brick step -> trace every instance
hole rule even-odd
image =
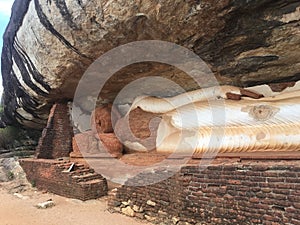
[[[76,162],[75,164],[75,168],[78,169],[91,169],[89,166],[82,164]]]
[[[95,172],[94,169],[92,169],[83,164],[77,163],[75,163],[67,161],[68,162],[61,162],[61,163],[57,165],[62,171],[63,173],[67,173],[75,182],[81,185],[94,184],[101,183],[103,179],[103,177]],[[68,170],[73,164],[73,167],[71,171],[69,173]]]
[[[46,190],[53,193],[71,198],[79,199],[84,201],[86,200],[98,198],[107,194],[107,183],[106,179],[99,174],[95,174],[94,170],[80,164],[75,164],[72,168],[73,162],[68,161],[64,161],[44,159],[24,159],[19,162],[26,173],[30,182],[35,182],[37,188],[41,190]],[[50,179],[45,179],[45,173],[49,178]],[[69,168],[71,170],[69,173]]]
[[[62,162],[56,166],[60,167],[59,168],[63,169],[67,169],[74,163],[70,162]]]
[[[103,182],[101,179],[93,179],[95,180],[85,181],[80,182],[77,184],[84,186],[84,185],[88,185],[97,184]]]
[[[88,170],[91,171],[92,169],[88,167],[81,167],[79,168],[75,166],[74,169],[74,171],[84,171]]]
[[[83,165],[80,164],[80,166],[77,165],[77,162],[74,167],[74,170],[79,170],[92,169],[90,167]]]
[[[76,169],[75,170],[70,172],[70,174],[71,176],[76,175],[83,175],[91,173],[94,173],[94,170],[92,169],[79,169],[81,170]]]
[[[71,177],[76,180],[78,182],[82,182],[89,181],[97,179],[101,179],[102,177],[101,175],[94,173],[88,173],[90,174],[79,175],[75,175]]]
[[[78,168],[82,169],[87,168],[84,164],[76,163],[75,164],[76,168]]]
[[[89,173],[94,173],[94,170],[82,164],[80,164],[72,162],[66,161],[68,162],[59,162],[61,163],[57,164],[58,168],[62,169],[65,173],[73,164],[73,167],[71,171],[70,170],[70,174],[75,174],[77,175]]]

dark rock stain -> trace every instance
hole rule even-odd
[[[60,13],[69,26],[74,30],[79,30],[79,29],[76,23],[74,23],[73,18],[69,11],[65,2],[65,0],[55,0],[56,7],[59,9]]]
[[[14,47],[18,54],[15,56],[21,58],[20,64],[24,65],[22,66],[24,70],[22,72],[26,73],[24,79],[31,81],[30,75],[32,76],[34,80],[38,83],[44,88],[48,91],[52,90],[51,89],[49,85],[45,82],[43,77],[36,68],[33,63],[30,59],[26,53],[20,45],[17,39],[15,41]],[[32,83],[29,86],[33,85],[34,88],[36,88],[37,93],[41,93],[42,96],[47,95],[47,93],[41,90]],[[25,65],[26,65],[29,71],[27,71]]]
[[[38,105],[38,101],[29,95],[24,89],[17,78],[15,74],[12,70],[10,76],[10,81],[7,87],[9,91],[5,91],[3,96],[4,102],[4,115],[1,119],[4,123],[5,125],[12,124],[16,124],[18,119],[22,121],[25,121],[26,119],[16,111],[20,106],[27,112],[37,118],[39,118],[39,117],[35,112]],[[18,98],[20,102],[16,102]],[[10,98],[10,101],[6,100]]]
[[[4,110],[3,115],[1,118],[2,125],[18,124],[15,116],[17,112],[15,111],[18,107],[17,97],[30,101],[31,97],[25,92],[12,70],[12,52],[14,40],[17,32],[21,26],[25,15],[26,15],[31,0],[16,0],[12,7],[12,13],[11,18],[3,36],[3,45],[1,59],[1,71],[3,79],[3,85],[4,89],[3,100]]]
[[[261,68],[265,67],[265,63],[268,62],[275,61],[279,59],[279,57],[274,55],[269,55],[267,56],[255,56],[243,58],[238,61],[236,66],[225,70],[221,71],[221,74],[233,77],[234,76],[237,74],[246,74],[251,72],[255,72],[259,70]]]
[[[40,21],[43,26],[57,38],[62,43],[68,48],[70,49],[79,55],[84,58],[90,59],[89,57],[82,53],[67,40],[66,40],[64,36],[62,35],[56,30],[48,19],[46,15],[45,15],[39,2],[39,0],[34,0],[35,4],[35,8]]]
[[[272,81],[273,84],[277,84],[282,83],[287,81],[292,82],[296,82],[300,80],[300,73],[295,73],[297,74],[294,74],[290,76],[286,76],[282,78],[277,78],[277,79]],[[264,81],[245,81],[244,84],[246,86],[252,86],[266,84],[266,82]]]
[[[36,109],[39,105],[38,100],[28,94],[21,84],[12,68],[13,60],[14,59],[21,72],[22,77],[25,83],[37,93],[44,97],[48,94],[38,88],[32,81],[30,76],[48,91],[50,91],[50,87],[44,80],[43,76],[39,73],[34,65],[16,39],[16,35],[22,24],[24,17],[28,10],[31,0],[16,0],[13,5],[12,15],[3,37],[3,45],[1,59],[1,71],[3,79],[3,85],[4,89],[3,100],[4,110],[3,115],[1,118],[1,126],[14,125],[19,125],[18,120],[25,121],[27,120],[15,110],[21,107],[34,117],[43,121],[36,112]],[[37,120],[33,121],[41,126]]]
[[[18,50],[18,48],[15,44],[12,50],[12,52],[13,58],[17,66],[18,67],[24,82],[28,86],[35,92],[40,95],[44,96],[48,94],[46,93],[37,87],[36,86],[31,80],[30,76],[25,65],[24,60],[24,59]]]
[[[234,58],[244,52],[262,47],[269,47],[268,39],[271,35],[274,29],[284,24],[283,22],[274,20],[266,20],[264,15],[281,16],[287,13],[293,12],[300,5],[300,1],[290,1],[254,0],[250,0],[245,3],[244,1],[232,0],[228,6],[222,10],[230,10],[231,12],[225,14],[224,18],[225,22],[225,26],[220,32],[211,39],[200,38],[196,42],[193,49],[204,61],[208,62],[216,68],[219,68],[219,72],[222,76],[231,77],[256,71],[265,66],[268,62],[277,60],[279,56],[274,55],[257,57],[249,57],[236,62]]]
[[[279,9],[280,7],[280,13],[277,13],[277,16],[281,16],[283,14],[288,14],[294,12],[297,7],[299,6],[299,1],[297,0],[290,1],[292,0],[288,1],[281,1],[281,2],[278,6]]]
[[[83,7],[83,5],[82,0],[76,0],[78,5],[82,7]]]
[[[233,61],[236,56],[244,52],[261,47],[268,47],[267,38],[271,35],[272,29],[276,26],[278,26],[282,23],[275,21],[266,21],[258,17],[258,15],[246,13],[238,12],[234,12],[234,15],[228,15],[226,25],[223,30],[216,35],[213,39],[206,43],[201,43],[203,40],[199,40],[195,45],[200,47],[193,50],[202,58],[216,66],[224,66],[226,69],[226,65]],[[234,40],[239,37],[244,37],[243,40],[237,43]],[[228,71],[221,71],[221,75],[226,75]],[[229,42],[236,43],[228,46],[227,45]],[[234,74],[230,74],[233,75],[240,73],[233,70]],[[257,24],[255,27],[253,24]],[[252,29],[254,27],[257,29]]]

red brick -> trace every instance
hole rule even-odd
[[[123,152],[123,146],[119,140],[114,133],[108,133],[106,134],[98,134],[98,136],[100,140],[103,145],[102,146],[104,151],[106,151],[114,157],[118,157],[122,156]]]
[[[92,113],[91,118],[91,125],[93,133],[97,134],[102,133],[113,133],[113,126],[112,122],[116,122],[119,118],[120,120],[120,115],[116,109],[115,108],[114,109],[112,104],[106,104],[96,108]],[[113,107],[113,111],[112,109]]]
[[[259,203],[260,201],[260,199],[256,198],[249,198],[249,202],[254,203]]]
[[[240,185],[241,183],[241,181],[239,180],[228,180],[227,183],[230,184]]]
[[[85,167],[81,168],[79,165],[75,164],[73,168],[74,171],[68,172],[64,171],[73,163],[52,160],[42,159],[26,159],[24,160],[20,160],[20,164],[24,170],[26,174],[27,179],[39,189],[44,190],[60,195],[71,198],[76,198],[82,200],[95,199],[107,194],[107,184],[106,179],[101,176],[90,169]],[[86,174],[87,172],[89,176],[79,176]]]
[[[43,131],[36,150],[36,154],[37,158],[54,159],[64,157],[69,157],[69,154],[72,150],[72,146],[73,128],[70,121],[69,109],[67,104],[54,104],[50,112],[46,128],[45,127]]]
[[[291,220],[291,224],[296,225],[300,225],[300,220],[292,219]]]
[[[291,178],[287,177],[286,180],[286,182],[291,183],[300,183],[300,178],[293,178],[295,177]]]
[[[166,192],[169,197],[164,197],[169,204],[167,210],[170,217],[180,215],[182,221],[194,220],[197,222],[205,224],[269,224],[273,225],[278,224],[285,224],[290,222],[293,218],[296,222],[300,213],[299,206],[294,204],[300,202],[298,198],[298,189],[295,188],[295,184],[284,183],[286,177],[280,175],[284,174],[287,175],[295,162],[287,161],[260,161],[261,165],[257,166],[255,162],[240,162],[229,166],[214,164],[209,168],[201,172],[191,167],[185,167],[180,170],[185,173],[179,173],[168,179],[168,182],[162,182],[157,186],[162,192]],[[118,193],[122,193],[118,199],[120,201],[128,197],[136,188],[130,188],[123,192],[125,187],[121,187]],[[145,193],[157,193],[158,190],[151,186],[139,189],[140,196],[148,195]],[[154,202],[158,202],[163,198],[158,194],[152,196]],[[194,181],[182,185],[185,176]],[[249,173],[241,173],[240,168],[247,168]],[[223,181],[218,182],[218,179],[226,181],[226,185],[221,184]],[[190,177],[198,177],[199,174],[199,179],[194,179]],[[199,189],[199,182],[201,185],[201,189]],[[158,211],[160,205],[155,209]],[[298,173],[296,177],[300,177]],[[149,209],[145,208],[146,212]]]

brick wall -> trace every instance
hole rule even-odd
[[[193,164],[182,167],[180,171],[168,179],[153,185],[136,187],[132,186],[123,186],[115,190],[110,195],[109,205],[112,210],[123,213],[130,216],[134,216],[154,222],[164,222],[161,224],[176,224],[180,225],[197,224],[264,224],[268,225],[285,224],[300,224],[300,161],[289,161],[252,161],[244,162],[226,163],[211,165],[203,171],[199,170],[198,166]],[[134,178],[127,182],[142,183],[146,180],[141,180]],[[147,179],[152,179],[159,175],[157,171]]]
[[[102,175],[97,174],[91,169],[79,164],[75,164],[73,170],[69,172],[65,171],[72,165],[72,163],[53,160],[41,159],[24,159],[20,160],[20,164],[24,170],[26,174],[27,179],[32,185],[37,187],[38,189],[48,191],[65,197],[74,198],[82,200],[94,199],[98,198],[107,194],[107,184],[106,179],[101,176]]]
[[[73,129],[70,122],[69,112],[67,104],[55,104],[52,108],[50,112],[46,128],[43,130],[41,138],[40,138],[36,153],[37,158],[54,159],[62,157],[69,157],[69,154],[72,150],[72,145]]]

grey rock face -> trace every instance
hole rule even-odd
[[[0,169],[0,182],[6,182],[10,179],[8,179],[6,170],[1,166]]]
[[[41,129],[45,124],[49,109],[53,102],[72,100],[78,81],[92,62],[104,53],[120,45],[134,41],[143,40],[162,40],[176,43],[192,50],[208,64],[221,84],[231,84],[239,86],[247,86],[265,83],[274,83],[286,81],[296,81],[300,79],[300,38],[299,34],[300,2],[291,0],[287,1],[257,0],[246,1],[226,0],[201,1],[163,0],[148,1],[140,0],[120,0],[116,1],[106,0],[16,0],[13,7],[12,16],[4,36],[4,44],[2,54],[2,74],[3,78],[5,111],[2,119],[5,124],[20,123],[28,127]],[[171,79],[187,90],[196,89],[197,85],[182,72],[169,66],[152,63],[141,64],[127,67],[115,74],[114,78],[108,81],[100,97],[112,101],[124,85],[137,78],[153,75],[157,75]]]
[[[4,159],[0,159],[0,182],[6,182],[13,179],[17,178],[18,179],[23,179],[25,178],[25,174],[21,167],[20,166],[18,161],[14,158],[8,158]]]

